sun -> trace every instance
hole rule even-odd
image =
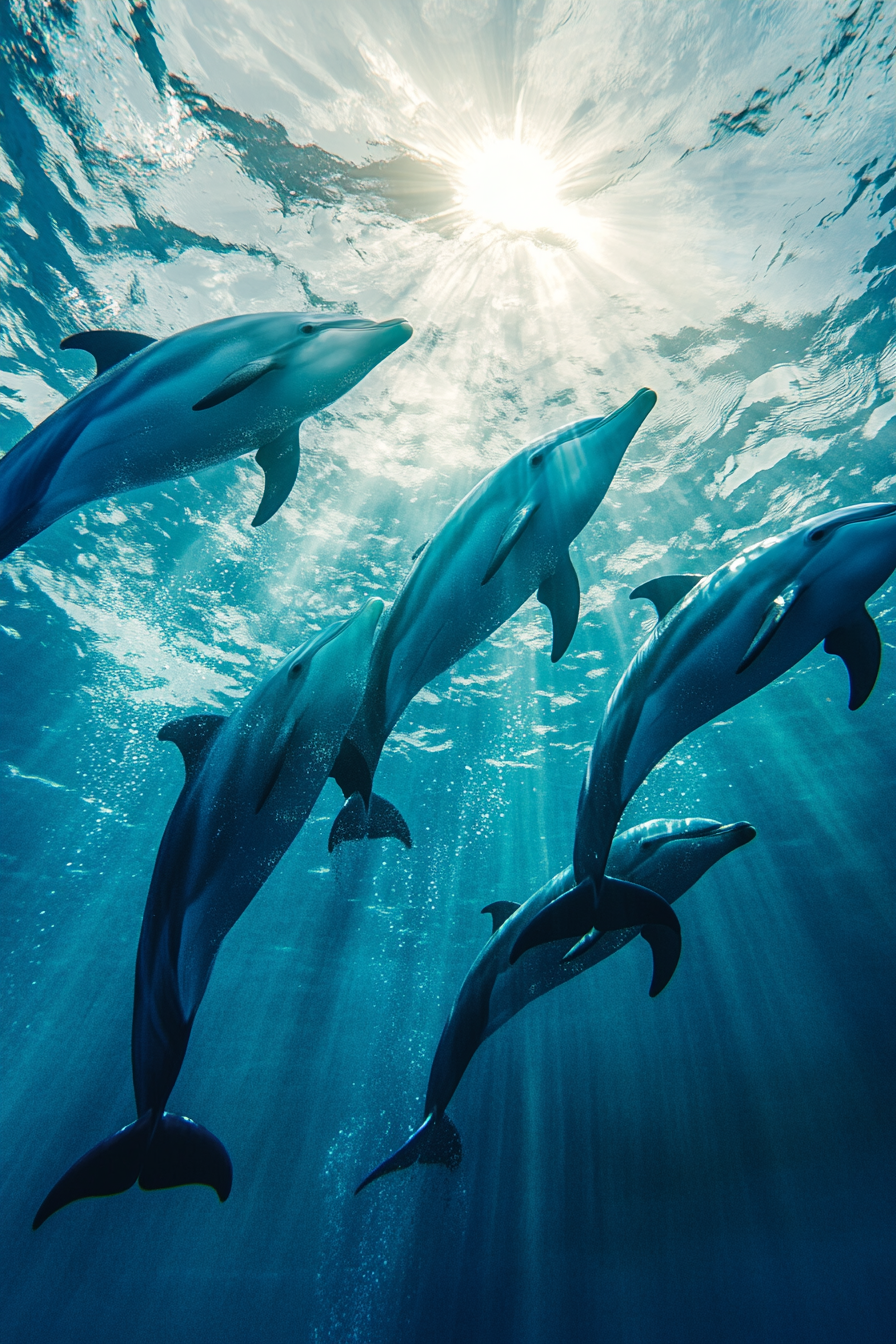
[[[569,232],[563,227],[568,211],[559,198],[560,183],[555,169],[536,147],[516,139],[500,139],[491,137],[467,155],[459,165],[458,180],[459,205],[467,213],[477,219],[504,229],[511,233],[533,235],[543,231],[558,233]]]

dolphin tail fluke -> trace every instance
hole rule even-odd
[[[669,982],[678,964],[682,945],[680,925],[677,917],[668,902],[650,889],[616,879],[603,877],[594,928],[566,953],[563,961],[570,961],[584,954],[608,931],[641,926],[641,933],[653,952],[653,974],[649,992],[650,997],[656,997]]]
[[[412,848],[412,840],[409,828],[405,820],[397,808],[382,796],[372,793],[368,810],[368,835],[369,839],[396,838],[407,848]]]
[[[42,1203],[33,1221],[35,1230],[54,1213],[68,1204],[83,1198],[121,1194],[135,1184],[140,1174],[152,1136],[152,1113],[148,1110],[143,1116],[96,1146],[75,1163],[56,1184]]]
[[[332,825],[328,841],[328,850],[331,854],[338,844],[348,841],[364,839],[367,834],[368,818],[362,795],[357,791],[347,798]]]
[[[411,1138],[382,1163],[370,1172],[355,1190],[355,1195],[376,1179],[392,1172],[404,1169],[418,1163],[429,1165],[442,1165],[454,1171],[462,1160],[462,1146],[459,1131],[447,1115],[437,1117],[431,1113]]]
[[[517,939],[509,955],[510,964],[514,964],[526,951],[546,943],[573,937],[578,938],[594,929],[595,911],[595,886],[590,877],[551,902],[528,924]]]
[[[145,1190],[159,1190],[191,1184],[207,1185],[216,1191],[221,1203],[227,1199],[231,1191],[233,1174],[231,1161],[226,1149],[219,1139],[206,1128],[187,1118],[165,1112],[160,1119],[139,1175],[139,1186]]]
[[[597,902],[594,901],[594,882],[589,878],[545,907],[520,934],[510,953],[511,965],[532,947],[575,936],[580,940],[565,954],[564,961],[572,960],[584,954],[608,931],[642,926],[643,935],[653,951],[655,969],[649,993],[653,998],[666,986],[677,965],[681,950],[681,932],[678,918],[669,904],[653,890],[604,875]]]
[[[42,1202],[33,1222],[34,1230],[61,1208],[80,1199],[123,1193],[138,1182],[144,1190],[164,1189],[187,1184],[204,1184],[212,1187],[223,1202],[229,1195],[232,1183],[232,1166],[224,1145],[205,1128],[184,1117],[164,1113],[153,1131],[152,1111],[147,1111],[143,1116],[96,1146],[70,1168]]]
[[[369,806],[365,808],[363,798],[360,793],[354,793],[347,800],[335,819],[329,836],[328,849],[330,854],[341,842],[364,839],[397,838],[408,848],[412,848],[412,839],[406,822],[396,807],[383,797],[371,793]]]

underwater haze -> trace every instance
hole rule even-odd
[[[2,674],[2,1329],[6,1344],[343,1344],[849,1344],[883,1344],[896,1334],[894,1160],[896,608],[891,584],[869,602],[885,646],[876,689],[853,714],[844,665],[818,648],[784,677],[681,742],[634,795],[623,824],[686,815],[752,823],[759,834],[679,900],[683,956],[668,988],[649,999],[650,951],[640,939],[530,1006],[481,1046],[449,1108],[464,1145],[458,1170],[420,1165],[352,1191],[420,1123],[430,1061],[455,994],[491,929],[486,903],[523,900],[571,861],[578,787],[609,693],[656,619],[629,591],[662,573],[708,573],[749,545],[838,506],[896,500],[896,180],[892,9],[880,1],[470,0],[0,0],[0,452],[89,381],[91,358],[58,345],[72,331],[109,327],[163,336],[212,319],[268,310],[323,310],[410,321],[415,335],[302,431],[302,465],[290,499],[264,527],[251,528],[264,478],[251,456],[82,507],[18,549],[0,567]],[[645,385],[659,395],[596,514],[570,550],[583,590],[580,623],[563,661],[552,665],[550,617],[533,597],[502,629],[416,696],[387,743],[376,785],[407,818],[415,846],[379,839],[326,847],[343,795],[330,780],[303,830],[222,947],[170,1105],[218,1134],[234,1161],[234,1190],[224,1205],[202,1185],[72,1203],[33,1233],[32,1217],[52,1184],[87,1149],[134,1118],[129,1048],[135,953],[156,850],[184,778],[181,757],[156,732],[183,714],[229,713],[288,651],[371,596],[392,602],[418,548],[481,477],[530,441],[572,420],[609,414]]]

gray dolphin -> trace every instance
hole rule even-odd
[[[564,958],[575,939],[567,938],[534,948],[521,963],[511,963],[510,953],[522,929],[551,902],[577,885],[570,865],[521,905],[500,900],[482,910],[492,915],[493,932],[465,978],[445,1026],[432,1063],[424,1107],[425,1121],[410,1139],[363,1180],[355,1193],[378,1177],[418,1162],[456,1167],[461,1157],[460,1136],[445,1110],[479,1045],[531,1002],[609,956],[638,935],[638,926],[612,931],[574,960]],[[756,837],[755,829],[745,821],[728,825],[702,818],[652,820],[629,829],[613,839],[606,871],[618,878],[657,890],[670,905],[688,890],[719,860]]]
[[[342,840],[392,835],[411,846],[409,828],[395,807],[371,792],[373,777],[388,735],[417,692],[499,628],[534,592],[551,613],[553,628],[552,662],[560,659],[567,648],[577,625],[580,597],[578,578],[569,556],[569,545],[587,524],[608,490],[625,450],[657,400],[654,391],[641,389],[613,415],[574,422],[528,445],[482,479],[455,508],[432,539],[421,548],[399,594],[383,622],[375,644],[367,690],[333,772],[347,800],[331,831],[330,850]]]
[[[191,1029],[222,941],[277,864],[304,823],[327,778],[343,736],[363,693],[375,628],[384,604],[373,598],[351,619],[332,625],[285,658],[229,717],[200,714],[166,724],[158,737],[176,743],[183,754],[187,777],[161,841],[145,909],[137,956],[132,1037],[132,1066],[138,1119],[88,1152],[65,1173],[43,1202],[34,1220],[35,1228],[68,1203],[83,1197],[121,1193],[138,1181],[144,1190],[196,1183],[212,1185],[223,1202],[231,1191],[232,1169],[226,1149],[214,1135],[193,1121],[164,1111],[185,1056]]]
[[[672,911],[663,910],[651,893],[614,892],[603,876],[611,841],[624,808],[652,768],[681,738],[777,679],[823,640],[825,650],[842,658],[849,672],[851,710],[863,704],[873,688],[881,662],[881,637],[864,604],[896,569],[896,504],[854,505],[802,522],[781,535],[757,543],[707,577],[680,574],[651,581],[631,593],[654,601],[660,619],[614,689],[592,748],[579,797],[573,863],[577,886],[548,905],[520,934],[510,958],[544,942],[571,935],[582,939],[571,955],[584,951],[603,931],[632,924],[639,912],[654,950],[655,971],[651,994],[657,993],[673,974],[680,950],[680,929]]]
[[[265,474],[265,489],[252,525],[264,524],[288,497],[299,469],[299,424],[343,395],[413,333],[402,318],[379,323],[351,316],[320,313],[278,312],[243,315],[213,321],[158,340],[135,332],[85,331],[63,340],[61,349],[82,348],[95,356],[96,379],[31,431],[0,460],[0,559],[74,509],[103,497],[182,476],[252,451]]]

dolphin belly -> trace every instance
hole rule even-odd
[[[46,502],[56,518],[88,502],[111,495],[176,479],[257,449],[264,440],[267,427],[263,416],[254,421],[234,420],[224,431],[206,422],[193,423],[164,409],[150,405],[125,414],[113,410],[91,421],[62,460],[47,493]]]

